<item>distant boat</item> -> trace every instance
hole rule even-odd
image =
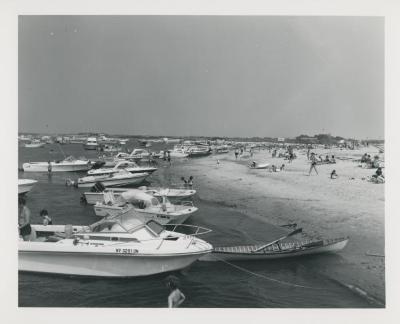
[[[29,148],[39,148],[45,146],[46,143],[44,143],[38,140],[34,140],[30,143],[26,143],[25,142],[24,147]]]
[[[31,191],[34,186],[38,181],[37,180],[27,179],[18,179],[18,194],[24,194],[30,191]]]
[[[75,158],[71,156],[61,161],[54,161],[50,162],[51,168],[51,172],[66,172],[81,171],[85,171],[89,170],[92,166],[91,161],[85,160],[79,160]],[[48,162],[30,162],[22,164],[23,172],[48,172],[49,164]]]
[[[84,145],[84,149],[87,150],[98,150],[96,149],[100,146],[99,145],[96,138],[94,137],[88,137]]]

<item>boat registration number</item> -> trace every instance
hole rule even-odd
[[[116,248],[115,251],[116,253],[127,254],[137,254],[138,252],[138,250],[136,249],[125,248],[121,249],[122,248]]]

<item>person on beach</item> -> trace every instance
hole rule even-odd
[[[332,155],[330,161],[330,163],[336,163],[336,161],[334,155]]]
[[[254,160],[251,165],[252,168],[255,168],[256,167],[256,163]]]
[[[178,289],[179,283],[178,279],[174,276],[169,276],[167,279],[167,287],[169,288],[170,292],[169,296],[168,297],[168,307],[171,308],[176,308],[180,306],[184,301],[186,299],[185,295],[181,292],[179,288]]]
[[[317,168],[316,170],[317,160],[315,156],[315,153],[311,153],[310,160],[311,158],[311,164],[309,172],[309,175],[311,175],[311,171],[314,170],[315,170],[315,171],[318,176]]]
[[[28,207],[26,205],[26,201],[24,197],[19,197],[18,201],[19,203],[19,233],[23,238],[24,241],[30,240],[29,239],[32,231],[30,223],[30,211]]]
[[[43,225],[47,226],[48,225],[52,225],[53,223],[52,224],[52,219],[49,217],[48,212],[46,209],[42,209],[40,213],[40,217],[41,215],[43,219]]]
[[[239,153],[237,149],[235,151],[235,159],[237,160]]]
[[[338,176],[336,172],[336,170],[333,170],[331,173],[330,178],[332,179],[336,179]]]
[[[282,172],[284,170],[285,166],[285,164],[282,164],[281,168],[280,168]]]
[[[307,160],[310,160],[310,149],[311,151],[310,146],[308,146],[307,151]]]
[[[219,159],[217,159],[217,167],[219,167],[220,163]]]
[[[50,160],[48,162],[48,173],[51,174],[52,170],[52,168]]]

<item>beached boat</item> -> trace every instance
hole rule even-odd
[[[131,161],[122,160],[117,163],[113,168],[102,168],[90,170],[88,171],[88,175],[106,175],[118,172],[118,171],[123,169],[131,173],[141,173],[146,172],[150,174],[151,174],[157,170],[157,168],[156,167],[146,166],[138,166],[135,162]]]
[[[96,137],[88,137],[84,145],[84,149],[87,150],[97,150],[97,149],[99,146],[98,142]]]
[[[101,182],[105,186],[120,186],[135,185],[139,184],[145,180],[149,175],[149,173],[137,173],[133,174],[125,170],[120,170],[117,172],[105,175],[92,175],[80,178],[77,180],[78,187],[90,187],[94,186],[97,182]]]
[[[194,226],[186,225],[192,231],[193,235],[182,234],[175,231],[168,231],[161,225],[153,220],[146,222],[141,218],[123,217],[102,220],[90,226],[31,225],[37,237],[30,241],[23,241],[21,237],[18,246],[18,271],[23,271],[73,275],[109,277],[127,277],[144,276],[177,270],[187,267],[199,258],[212,250],[212,245],[196,237],[211,230]]]
[[[18,179],[18,194],[24,194],[30,191],[31,191],[34,186],[38,181],[37,180],[27,179]]]
[[[197,146],[190,146],[186,151],[189,155],[189,157],[201,157],[210,155],[212,152],[212,151],[209,147]]]
[[[170,199],[178,200],[185,199],[189,198],[196,194],[196,190],[186,189],[164,188],[160,188],[148,187],[145,186],[137,188],[155,197],[160,197],[164,196]],[[85,192],[84,195],[86,203],[91,204],[95,204],[103,201],[104,193],[108,192],[112,192],[116,200],[122,193],[133,189],[125,188],[104,188],[103,186],[102,190],[96,192],[96,191]]]
[[[275,259],[291,257],[295,257],[314,254],[325,253],[334,253],[344,249],[350,238],[335,238],[337,239],[313,240],[304,240],[293,242],[283,242],[272,244],[266,246],[260,245],[230,246],[222,247],[215,247],[212,254],[204,256],[200,261],[217,261],[222,260],[231,261],[252,260]]]
[[[168,152],[169,152],[170,157],[173,158],[186,158],[190,155],[181,148],[174,148],[173,150],[165,151]],[[164,157],[164,151],[162,151],[161,150],[160,155],[161,158]],[[167,155],[169,154],[165,153],[165,156],[169,156]]]
[[[95,215],[103,217],[113,217],[122,214],[126,214],[130,212],[144,217],[148,220],[153,219],[164,225],[169,223],[180,224],[186,221],[198,208],[193,206],[193,202],[189,201],[182,202],[178,204],[173,204],[165,197],[161,197],[161,202],[155,197],[139,189],[133,189],[120,194],[120,198],[115,198],[112,193],[105,194],[102,202],[97,202],[94,206]]]
[[[51,168],[51,172],[68,172],[81,171],[85,171],[89,170],[92,166],[92,162],[87,160],[76,159],[71,156],[61,161],[54,161],[50,162]],[[30,162],[28,163],[24,163],[22,166],[24,172],[48,172],[49,168],[49,162]]]
[[[267,169],[270,164],[268,163],[258,163],[254,161],[249,167],[252,169]]]

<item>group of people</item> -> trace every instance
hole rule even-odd
[[[19,208],[19,235],[26,241],[30,240],[32,235],[31,218],[31,213],[29,209],[26,205],[26,201],[25,197],[21,196],[18,198]],[[41,218],[42,216],[42,221],[43,225],[52,225],[52,220],[49,216],[48,212],[46,209],[42,209],[40,213]]]
[[[182,176],[181,179],[183,182],[184,188],[192,188],[193,186],[193,180],[194,180],[193,176],[190,176],[187,181],[185,178],[185,177]]]

